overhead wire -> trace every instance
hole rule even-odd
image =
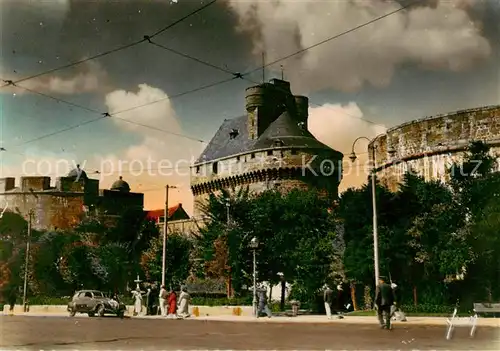
[[[169,97],[164,98],[130,108],[112,113],[115,115],[127,112],[154,104],[168,99],[172,99],[219,85],[238,79],[244,79],[256,83],[245,76],[269,66],[321,45],[369,25],[403,10],[422,0],[412,2],[396,10],[383,15],[348,30],[326,39],[313,45],[281,58],[265,65],[259,68],[243,74],[225,69],[189,55],[177,51],[152,41],[151,39],[156,36],[175,25],[215,3],[218,0],[213,1],[201,7],[168,26],[158,31],[150,36],[144,36],[141,42],[147,41],[153,45],[211,67],[232,75],[231,78],[212,83],[186,92]],[[80,124],[54,133],[50,133],[50,135],[39,137],[38,140],[71,130],[80,126]],[[354,118],[357,118],[372,124],[381,125],[377,123],[357,116],[354,116],[342,111],[345,114]],[[102,117],[84,123],[93,123],[111,115],[110,113],[103,113]],[[9,85],[15,85],[19,82],[31,79],[29,76],[28,78],[16,81],[4,81]],[[104,53],[93,57],[96,58],[105,55]],[[59,99],[49,96],[49,98],[60,101]],[[44,74],[52,72],[55,70],[50,70]],[[319,104],[314,104],[320,106]],[[37,92],[38,94],[43,95]]]
[[[51,69],[17,80],[11,82],[16,84],[46,75],[52,73],[69,68],[82,64],[86,62],[100,58],[135,46],[141,44],[147,40],[144,36],[141,40],[137,40],[128,44],[120,46],[116,48],[109,50],[103,52],[87,58],[64,65]],[[212,0],[212,1],[191,12],[172,23],[158,30],[148,37],[152,38],[157,36],[178,24],[184,21],[190,17],[196,14],[217,2],[217,0]],[[0,87],[1,88],[12,85],[8,83]]]
[[[182,137],[196,141],[205,143],[207,142],[199,138],[173,132],[155,127],[150,126],[115,116],[137,109],[167,100],[170,100],[198,92],[233,80],[236,78],[230,78],[201,86],[184,92],[160,99],[144,104],[121,110],[112,113],[106,112],[102,113],[96,110],[58,98],[25,87],[12,82],[8,84],[33,93],[64,104],[84,110],[91,113],[99,114],[99,117],[76,124],[23,142],[13,146],[18,147],[56,135],[81,127],[81,126],[96,122],[110,117],[127,123],[132,124],[146,128],[157,130],[165,133]]]
[[[246,77],[245,75],[238,72],[234,72],[222,67],[218,66],[197,58],[193,56],[183,53],[152,41],[148,42],[155,46],[183,57],[213,68],[232,75],[234,79],[239,78],[247,81],[253,84],[262,84]],[[353,118],[359,119],[367,123],[375,125],[382,126],[381,124],[375,122],[362,117],[352,115],[342,110],[341,111],[335,110],[343,114]],[[309,98],[309,103],[316,106],[321,107],[326,107],[331,108],[327,105],[322,105],[312,102]],[[286,93],[288,93],[279,87],[277,85],[274,89],[281,90]]]
[[[274,61],[256,69],[243,74],[225,69],[157,43],[150,40],[156,36],[193,15],[214,4],[217,0],[212,1],[187,15],[175,22],[149,36],[145,36],[141,41],[136,42],[114,49],[74,63],[40,73],[36,75],[15,81],[4,80],[6,86],[13,85],[34,93],[51,99],[60,102],[92,112],[99,113],[98,111],[79,105],[24,87],[18,85],[18,83],[79,64],[94,59],[119,51],[146,41],[153,45],[176,54],[230,74],[231,78],[223,80],[199,87],[173,96],[167,97],[144,104],[112,113],[101,113],[102,116],[52,133],[47,134],[20,144],[22,145],[36,141],[55,135],[101,120],[105,118],[114,116],[166,100],[175,98],[206,89],[238,79],[244,79],[253,83],[257,83],[245,77],[247,75],[311,49],[376,22],[403,10],[421,1],[415,1],[398,9],[331,37],[320,42]],[[206,141],[188,136],[159,129],[159,128],[137,123],[132,121],[117,117],[117,119],[140,126],[192,139],[201,142],[206,143]],[[343,112],[347,115],[374,124],[380,124]],[[314,104],[320,106],[322,105]]]
[[[305,52],[322,45],[326,43],[363,28],[381,20],[393,15],[406,9],[418,3],[422,3],[424,0],[417,0],[409,3],[405,5],[401,5],[401,8],[395,10],[375,18],[362,24],[347,30],[323,40],[317,43],[280,58],[265,64],[260,67],[248,72],[243,74],[245,76],[261,70],[265,68],[288,59]]]

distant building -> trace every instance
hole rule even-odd
[[[182,206],[182,203],[179,203],[176,205],[168,208],[168,220],[171,221],[191,219],[187,213]],[[146,217],[149,219],[155,221],[159,225],[164,223],[165,215],[165,209],[158,209],[156,210],[152,210],[146,211]]]
[[[21,177],[19,185],[15,185],[15,178],[9,177],[0,179],[0,209],[17,213],[28,219],[31,211],[32,215],[33,228],[42,230],[67,229],[79,224],[83,216],[90,215],[105,219],[117,218],[126,211],[132,209],[143,210],[144,194],[131,192],[129,186],[121,177],[112,185],[111,189],[99,189],[99,180],[88,178],[86,172],[78,167],[73,170],[65,177],[57,178],[55,186],[51,186],[51,177],[37,176]]]
[[[454,162],[461,163],[471,141],[482,141],[491,147],[491,155],[495,155],[500,162],[500,105],[464,110],[425,118],[408,122],[391,128],[384,134],[377,137],[369,146],[370,150],[375,149],[375,160],[377,176],[382,184],[394,191],[398,189],[405,173],[412,171],[428,180],[438,180],[445,182],[449,180],[449,175],[447,171]]]
[[[342,165],[343,154],[318,141],[308,130],[308,98],[303,96],[295,96],[291,93],[289,81],[274,79],[269,82],[246,89],[246,115],[233,119],[225,120],[192,168],[191,188],[195,198],[194,216],[199,218],[200,210],[199,205],[208,198],[209,194],[224,189],[236,189],[248,186],[250,191],[258,192],[274,188],[284,192],[294,188],[318,188],[337,198],[338,186],[342,177]]]
[[[197,228],[195,220],[190,218],[187,212],[183,208],[181,203],[180,203],[168,209],[168,229],[170,233],[177,232],[190,235],[191,233],[196,231]],[[146,211],[146,217],[151,220],[157,223],[161,232],[163,232],[164,224],[164,209],[154,210]]]

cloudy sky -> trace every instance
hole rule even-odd
[[[121,173],[135,191],[145,192],[147,209],[162,208],[164,184],[178,185],[178,190],[171,192],[171,202],[183,202],[188,210],[192,207],[188,164],[198,156],[224,119],[244,115],[244,88],[262,80],[262,51],[266,65],[405,6],[409,0],[220,0],[151,39],[156,45],[145,42],[111,54],[0,89],[1,105],[0,143],[5,150],[0,152],[0,172],[2,176],[45,174],[54,177],[62,175],[79,162],[92,177],[101,178],[101,187],[108,187]],[[345,154],[349,154],[353,139],[359,136],[373,137],[390,127],[413,119],[456,110],[500,103],[500,6],[497,0],[424,0],[409,8],[345,35],[268,66],[265,71],[265,80],[283,75],[291,82],[294,93],[307,94],[311,100],[309,129],[322,141]],[[63,0],[0,0],[1,32],[0,79],[15,81],[139,41],[205,5],[208,1],[180,0],[123,0],[119,1]],[[341,188],[361,184],[366,178],[362,167],[348,169]],[[254,72],[246,80],[236,79],[204,89],[199,88],[232,78],[231,72]],[[360,142],[355,149],[362,154],[366,149],[366,143]],[[91,122],[107,112],[114,116]],[[198,62],[203,61],[219,69]]]

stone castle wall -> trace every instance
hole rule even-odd
[[[311,184],[302,175],[306,174],[308,166],[317,171],[318,175],[332,173],[330,180],[332,184],[336,183],[338,185],[331,188],[337,189],[341,179],[341,161],[331,160],[322,164],[319,157],[312,155],[313,150],[306,151],[284,147],[276,148],[238,155],[203,164],[193,167],[191,183],[194,195],[194,217],[202,216],[199,210],[201,204],[205,203],[210,193],[219,194],[221,188],[219,182],[222,183],[222,188],[238,190],[243,187],[249,187],[250,192],[258,193],[271,189],[278,189],[283,192],[298,188],[309,189]],[[296,169],[294,174],[289,173],[291,169]],[[216,172],[214,172],[214,163],[217,163]],[[332,166],[331,170],[327,169],[328,165]]]
[[[84,202],[83,194],[80,196],[51,193],[30,193],[19,193],[4,195],[0,195],[0,208],[5,208],[14,213],[18,213],[28,220],[30,210],[33,211],[32,223],[34,229],[53,229],[57,228],[62,229],[66,229],[74,226],[80,222],[83,211]]]
[[[107,190],[99,191],[99,180],[89,179],[76,182],[73,178],[63,177],[58,178],[54,187],[50,187],[51,177],[35,176],[21,177],[19,186],[15,187],[15,178],[0,178],[0,210],[5,208],[11,212],[21,214],[27,221],[31,210],[33,215],[32,222],[34,229],[68,229],[79,224],[85,213],[85,208],[92,208],[106,216],[118,215],[130,207],[143,209],[143,194],[137,193],[124,193]]]
[[[492,154],[500,155],[500,106],[489,106],[487,107],[465,110],[409,122],[389,129],[386,134],[379,136],[370,144],[370,148],[375,148],[375,162],[378,177],[382,183],[393,190],[397,189],[405,172],[413,170],[427,180],[439,180],[446,181],[449,177],[447,170],[452,163],[462,161],[470,141],[483,141],[490,145]],[[394,151],[393,155],[388,151]]]

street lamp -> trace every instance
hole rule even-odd
[[[231,219],[230,212],[231,206],[230,199],[226,197],[226,203],[225,201],[226,209],[226,217],[227,224],[226,229],[226,233],[228,236],[231,229]],[[229,274],[227,288],[227,297],[230,298],[232,297],[232,288],[231,267],[229,267]]]
[[[250,241],[249,247],[253,250],[253,313],[254,317],[257,317],[257,298],[256,293],[257,295],[256,284],[256,251],[259,245],[259,240],[255,237],[253,237]]]
[[[375,156],[375,147],[374,144],[372,148],[368,147],[369,151],[371,151],[371,159],[372,163],[371,176],[372,200],[373,212],[373,232],[374,254],[375,280],[375,286],[377,286],[379,281],[380,274],[379,273],[379,263],[378,240],[378,233],[377,214],[376,191],[376,184],[375,179],[376,175]],[[366,139],[370,145],[376,138],[372,139],[365,137],[359,137],[355,139],[352,145],[352,151],[349,157],[353,164],[357,158],[356,154],[354,150],[356,142],[361,139]],[[392,156],[395,154],[395,150],[391,147],[388,151],[389,155]]]
[[[24,274],[23,295],[23,308],[24,312],[27,312],[27,293],[28,273],[28,269],[30,250],[30,244],[32,232],[32,218],[34,214],[34,210],[29,210],[28,232],[26,246],[26,254],[25,261]]]
[[[162,255],[162,286],[166,285],[165,284],[166,274],[166,251],[167,237],[168,225],[169,207],[168,209],[169,203],[169,189],[177,189],[177,186],[167,185],[165,187],[165,197],[164,220],[163,240]]]

